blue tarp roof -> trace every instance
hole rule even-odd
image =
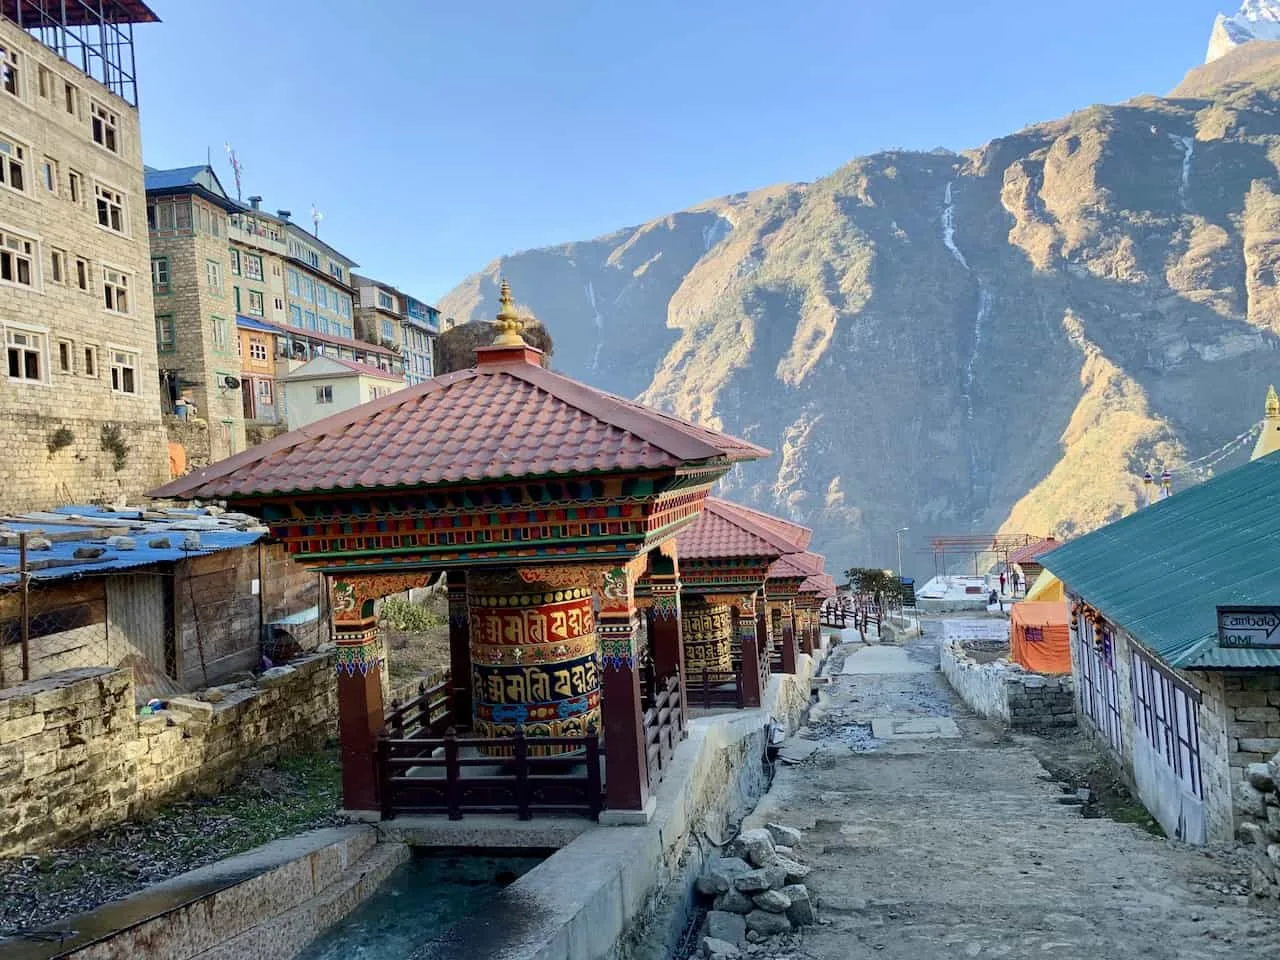
[[[1069,589],[1171,666],[1188,669],[1280,668],[1280,648],[1222,648],[1217,641],[1217,605],[1280,605],[1280,452],[1252,462],[1158,502],[1084,536],[1069,541],[1041,558],[1041,563]]]
[[[0,520],[0,535],[25,532],[52,540],[50,549],[27,551],[32,582],[97,575],[105,572],[171,562],[253,544],[267,533],[254,519],[240,514],[209,515],[203,508],[167,508],[161,511],[135,509],[118,511],[83,505],[63,506],[47,513],[37,513]],[[19,551],[16,541],[12,546],[0,544],[0,587],[18,583]],[[135,542],[132,550],[109,546],[106,538],[114,535],[126,536]],[[82,547],[104,548],[104,552],[95,558],[76,559],[75,552]],[[152,547],[148,543],[162,537],[170,541],[167,547]],[[198,538],[187,544],[188,537]]]
[[[284,332],[278,327],[261,320],[256,319],[237,314],[236,317],[236,323],[238,327],[250,329],[260,330],[273,333],[279,333]]]

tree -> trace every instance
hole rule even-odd
[[[867,594],[880,594],[887,598],[899,598],[902,594],[902,585],[898,576],[882,569],[872,568],[852,568],[845,571],[845,575],[849,580],[852,588],[855,592]]]
[[[475,366],[475,348],[491,345],[496,335],[495,323],[488,321],[473,321],[456,326],[440,335],[436,341],[435,374],[439,375]],[[525,326],[521,334],[526,343],[543,351],[542,365],[548,366],[554,347],[553,340],[543,325],[532,317],[525,317]]]

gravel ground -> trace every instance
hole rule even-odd
[[[126,896],[151,884],[285,836],[345,821],[339,816],[340,780],[336,749],[286,759],[253,772],[231,790],[217,796],[173,803],[146,821],[132,821],[38,855],[0,859],[0,936],[39,928],[60,919]]]

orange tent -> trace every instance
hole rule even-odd
[[[1011,607],[1011,659],[1026,668],[1039,673],[1056,674],[1070,673],[1071,665],[1068,623],[1070,618],[1066,601],[1023,601]]]

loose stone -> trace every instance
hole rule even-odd
[[[748,931],[764,936],[769,936],[780,933],[785,933],[791,931],[791,923],[785,914],[761,910],[755,910],[746,915],[745,921]]]
[[[708,912],[707,918],[708,936],[713,939],[724,942],[739,945],[744,941],[746,930],[744,917],[735,913],[730,913],[717,909]]]
[[[775,866],[782,868],[785,872],[784,883],[790,884],[803,882],[811,872],[811,868],[792,859],[779,857]]]
[[[791,847],[798,846],[803,838],[799,829],[786,825],[775,823],[767,823],[766,827],[775,845],[783,845]]]
[[[754,909],[753,901],[749,895],[734,888],[717,897],[714,903],[714,910],[723,911],[735,914],[745,914]]]
[[[736,889],[745,893],[753,894],[764,890],[781,887],[786,881],[787,870],[779,865],[774,865],[765,868],[754,870],[735,878],[733,882]]]
[[[774,863],[777,857],[771,833],[765,829],[744,830],[730,845],[727,852],[748,861],[753,867],[763,867]]]
[[[705,956],[714,960],[730,960],[741,957],[741,952],[736,945],[713,937],[704,937],[703,942],[703,951]]]
[[[1246,768],[1246,776],[1251,786],[1264,793],[1276,791],[1276,784],[1269,765],[1265,763],[1251,763]]]
[[[767,890],[752,897],[755,905],[761,909],[776,913],[785,913],[790,906],[791,902],[789,897],[784,893],[778,890]]]
[[[791,884],[782,888],[781,892],[787,896],[790,902],[786,912],[789,920],[797,927],[814,923],[815,915],[811,899],[807,888],[801,884]]]
[[[733,879],[749,872],[751,868],[745,861],[735,857],[725,857],[712,862],[697,880],[697,888],[699,892],[708,895],[722,894],[732,889]]]

